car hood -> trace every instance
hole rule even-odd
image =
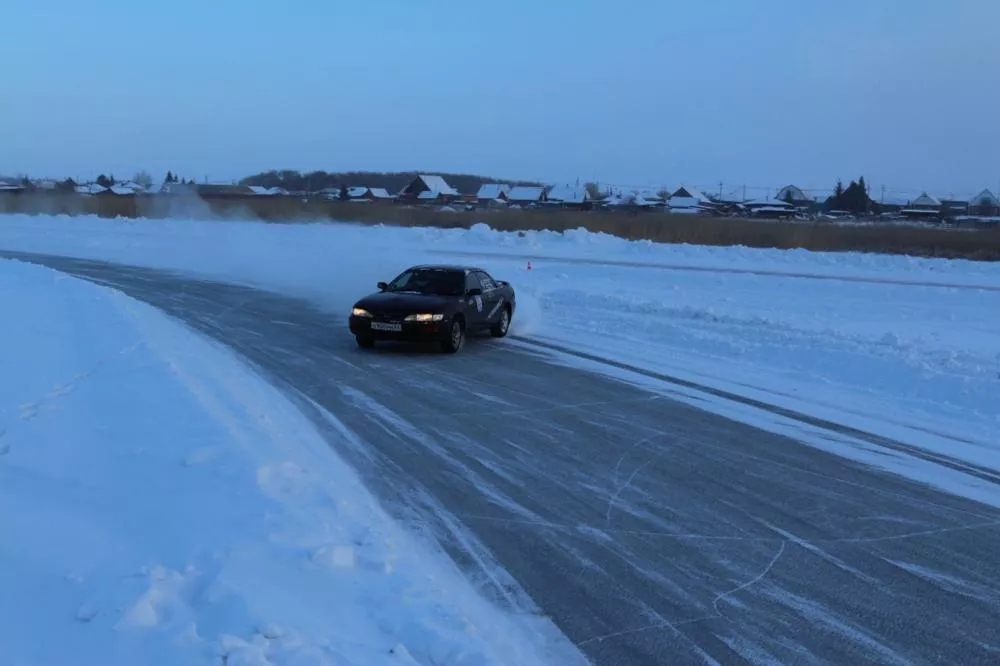
[[[461,299],[457,296],[442,296],[394,292],[378,292],[365,297],[356,303],[355,307],[362,308],[374,314],[381,313],[397,314],[402,313],[428,313],[443,312]]]

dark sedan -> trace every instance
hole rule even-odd
[[[377,284],[379,291],[360,300],[354,305],[349,321],[350,330],[361,347],[370,348],[379,340],[437,342],[447,352],[454,353],[462,349],[468,334],[487,330],[495,337],[507,336],[516,307],[515,291],[508,282],[495,279],[484,269],[462,266],[424,265],[409,268],[390,282]]]

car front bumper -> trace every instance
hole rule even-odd
[[[352,315],[349,321],[349,327],[352,334],[356,336],[379,340],[416,341],[437,341],[447,339],[449,332],[449,326],[447,321],[433,322],[412,322],[390,321],[380,318],[357,317]],[[399,330],[387,330],[379,325],[399,326]]]

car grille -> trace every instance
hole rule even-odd
[[[401,314],[377,313],[373,314],[374,321],[382,323],[401,323],[403,320],[405,315]]]

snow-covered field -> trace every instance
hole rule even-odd
[[[544,664],[543,628],[504,614],[484,602],[444,555],[401,531],[292,404],[230,354],[153,309],[116,292],[33,265],[0,259],[0,477],[0,664],[122,665],[413,664]],[[63,221],[32,220],[33,232],[51,226],[48,250],[106,253],[116,258],[148,262],[160,236],[156,231],[131,250],[112,224],[78,221],[106,233],[104,249],[64,237],[54,228]]]
[[[175,269],[265,286],[319,300],[333,310],[346,311],[356,297],[410,264],[427,261],[476,263],[515,283],[522,301],[513,332],[559,343],[835,420],[974,462],[1000,468],[1000,264],[863,254],[666,245],[628,241],[583,231],[499,233],[480,225],[470,230],[413,229],[332,224],[292,225],[186,220],[112,221],[89,218],[8,216],[0,219],[0,249],[56,253]]]

